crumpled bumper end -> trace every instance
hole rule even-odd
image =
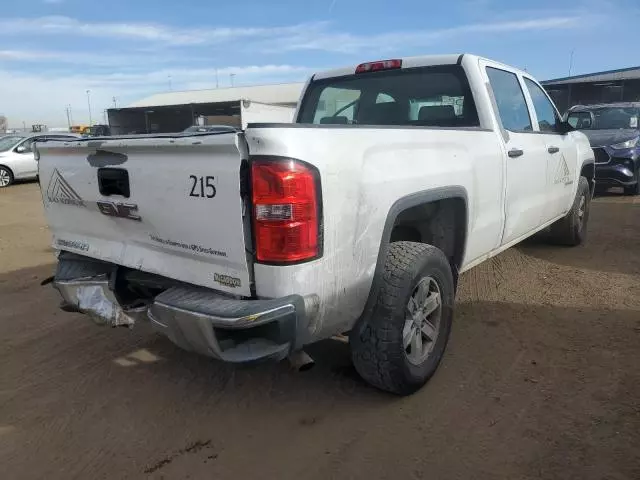
[[[282,360],[290,353],[301,348],[308,336],[308,314],[317,304],[316,296],[304,297],[297,295],[268,300],[240,300],[227,297],[210,290],[189,286],[171,287],[146,304],[129,307],[123,307],[110,287],[108,273],[93,276],[70,279],[55,279],[53,284],[63,297],[63,310],[85,313],[100,325],[132,327],[136,321],[149,320],[156,331],[164,335],[181,348],[225,361],[237,363],[265,360]]]
[[[54,281],[53,285],[59,292],[63,299],[62,309],[68,311],[76,311],[86,314],[97,324],[115,327],[120,326],[132,327],[137,320],[146,318],[147,307],[143,306],[135,308],[125,309],[121,307],[115,296],[108,286],[109,282],[106,275],[98,275],[100,276],[67,280]]]

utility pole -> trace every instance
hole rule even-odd
[[[93,125],[92,124],[92,115],[91,111],[90,94],[91,91],[90,90],[86,90],[88,106],[89,120],[89,126]]]
[[[570,77],[572,73],[573,63],[574,53],[574,49],[572,49],[570,53],[569,69],[568,76]]]
[[[215,70],[216,85],[216,89],[219,88],[218,71],[217,67]]]
[[[71,131],[71,125],[70,108],[71,110],[70,105],[67,105],[65,108],[67,119],[67,120],[69,131]]]
[[[232,88],[234,85],[234,80],[235,74],[231,73],[230,76],[230,82]]]
[[[117,98],[114,96],[112,99],[114,107],[115,108],[117,108]]]

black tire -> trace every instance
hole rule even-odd
[[[0,165],[0,188],[8,187],[14,183],[14,177],[12,171],[7,167]],[[2,179],[5,179],[8,178],[8,183],[4,183],[7,181]]]
[[[448,260],[442,251],[432,245],[403,241],[390,244],[381,278],[374,282],[378,287],[376,300],[371,311],[360,319],[350,334],[350,345],[354,366],[363,379],[377,388],[400,395],[412,394],[425,384],[434,373],[440,363],[450,335],[455,293],[453,276]],[[440,305],[437,336],[425,358],[419,363],[412,363],[405,347],[403,336],[408,305],[416,289],[428,279],[435,281],[439,289]]]
[[[588,180],[584,177],[580,177],[575,199],[572,207],[566,216],[554,223],[551,227],[550,237],[553,243],[570,246],[578,246],[585,242],[587,237],[587,228],[589,216],[591,199],[591,194]]]

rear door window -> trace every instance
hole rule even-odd
[[[448,127],[479,127],[478,115],[466,75],[462,67],[457,65],[440,66],[393,70],[352,75],[315,81],[310,84],[303,99],[298,120],[301,123],[324,124],[393,125]]]
[[[518,132],[528,132],[532,131],[532,124],[527,104],[518,77],[514,73],[487,66],[487,73],[494,95],[503,127],[507,130]]]

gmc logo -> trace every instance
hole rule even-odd
[[[130,219],[130,220],[141,221],[141,217],[137,213],[139,207],[135,204],[129,204],[104,201],[96,201],[97,205],[101,213],[108,216]]]

